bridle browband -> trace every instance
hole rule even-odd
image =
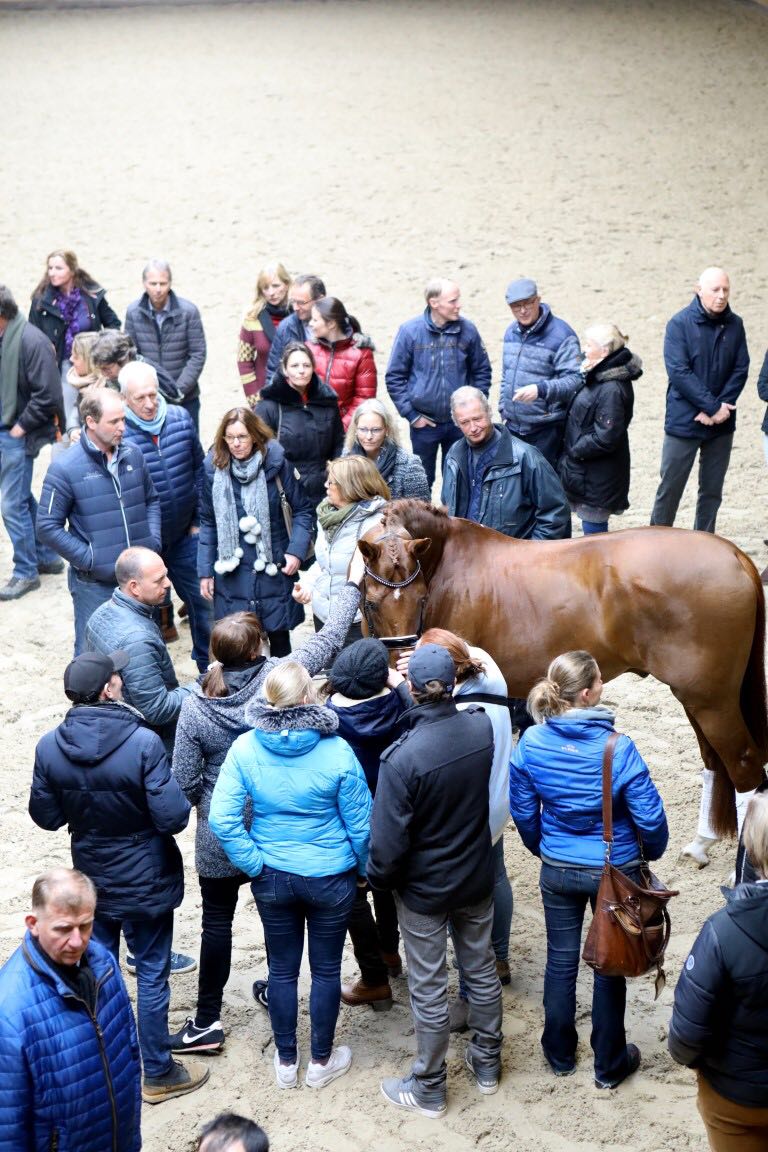
[[[376,636],[375,627],[373,623],[366,598],[363,608],[366,620],[371,636],[377,638],[389,650],[396,650],[414,647],[421,635],[422,630],[423,602],[421,606],[417,630],[415,633],[400,636],[380,637]],[[395,595],[399,595],[399,590],[408,586],[413,583],[422,571],[420,562],[417,558],[415,571],[401,581],[391,581],[377,574],[365,564],[364,567],[365,575],[377,583],[388,588],[398,590]],[[390,531],[383,534],[371,543],[377,544],[389,538],[405,539],[398,533]]]

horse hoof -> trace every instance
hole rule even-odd
[[[681,850],[680,858],[688,858],[694,861],[700,870],[710,864],[708,853],[717,841],[715,838],[710,838],[697,835],[693,841],[688,844]]]

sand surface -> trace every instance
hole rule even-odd
[[[634,471],[628,526],[647,524],[660,461],[665,384],[661,352],[665,319],[688,302],[697,272],[719,262],[732,273],[734,307],[745,319],[753,358],[718,526],[764,567],[768,521],[755,380],[767,341],[768,255],[765,225],[768,15],[758,7],[716,0],[674,2],[344,3],[333,1],[198,8],[0,14],[0,81],[4,110],[0,173],[0,275],[24,305],[52,247],[73,247],[121,314],[139,291],[141,265],[152,254],[171,259],[177,290],[201,307],[211,349],[204,378],[203,431],[207,442],[222,411],[241,399],[234,358],[239,323],[261,263],[277,255],[292,269],[318,271],[376,339],[381,374],[397,324],[420,310],[422,284],[431,273],[454,275],[464,287],[464,309],[487,340],[498,385],[506,281],[533,275],[545,299],[579,330],[599,319],[616,320],[645,364],[631,433]],[[354,1048],[353,1071],[322,1093],[278,1093],[273,1081],[267,1017],[251,1001],[249,984],[266,970],[260,924],[245,895],[237,918],[233,973],[225,995],[227,1046],[203,1091],[144,1112],[145,1148],[188,1152],[198,1125],[223,1107],[241,1110],[265,1124],[277,1152],[418,1149],[515,1149],[519,1152],[704,1152],[692,1073],[673,1065],[665,1046],[671,991],[654,1004],[650,981],[632,983],[627,1016],[630,1036],[643,1050],[643,1072],[614,1094],[594,1092],[589,1047],[589,974],[579,985],[580,1066],[574,1078],[556,1081],[545,1069],[538,1045],[545,946],[536,864],[509,829],[506,850],[515,892],[511,988],[505,991],[504,1082],[496,1097],[480,1098],[463,1069],[463,1040],[450,1045],[449,1114],[440,1124],[398,1113],[378,1093],[379,1078],[408,1068],[413,1038],[404,980],[390,1015],[342,1009],[337,1037]],[[0,961],[20,937],[32,879],[47,865],[69,860],[67,833],[46,834],[33,827],[26,811],[34,744],[66,711],[60,678],[72,648],[72,612],[63,577],[44,577],[42,591],[0,609],[7,636],[0,659],[3,726]],[[665,798],[673,835],[659,874],[683,893],[673,907],[674,933],[668,956],[671,980],[732,866],[732,846],[721,845],[701,875],[676,860],[694,829],[699,791],[697,750],[683,713],[664,686],[625,677],[607,689],[622,728],[636,739]],[[180,839],[187,864],[188,894],[178,916],[176,946],[197,952],[200,911],[190,829]],[[178,1027],[195,1005],[196,977],[173,980],[171,1023]],[[186,628],[172,652],[181,677],[193,675]],[[9,571],[9,542],[0,528],[0,572]],[[692,501],[686,498],[678,523],[692,525]],[[307,1048],[306,994],[300,1022],[301,1047]],[[46,449],[35,469],[38,488],[49,457]],[[343,972],[356,971],[349,951]]]

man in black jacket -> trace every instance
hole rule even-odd
[[[383,753],[372,817],[368,875],[372,887],[393,891],[408,965],[408,978],[418,1051],[410,1076],[384,1079],[381,1091],[392,1103],[431,1118],[446,1112],[446,1055],[449,1039],[446,956],[448,927],[467,984],[470,1039],[465,1059],[481,1093],[490,1094],[498,1089],[501,1060],[502,1000],[491,941],[493,870],[489,820],[489,780],[494,751],[491,721],[479,707],[458,711],[451,695],[457,670],[449,653],[439,645],[429,644],[417,648],[408,665],[408,685],[416,705],[400,721],[409,730]]]
[[[61,381],[52,345],[45,335],[22,317],[9,289],[0,284],[0,489],[2,493],[2,518],[13,547],[13,573],[7,583],[0,588],[0,600],[15,600],[40,586],[39,574],[55,574],[63,571],[65,565],[52,549],[36,541],[35,526],[37,503],[31,490],[34,461],[43,445],[52,442],[63,420]]]
[[[92,879],[99,896],[92,935],[118,959],[121,928],[136,958],[138,1031],[144,1072],[143,1099],[151,1105],[195,1090],[209,1077],[202,1062],[178,1063],[172,1057],[168,1030],[169,982],[174,909],[182,902],[184,887],[182,858],[173,837],[187,826],[190,807],[171,771],[161,739],[147,728],[139,712],[122,702],[122,671],[129,660],[125,651],[107,654],[88,652],[71,661],[64,674],[64,690],[73,705],[60,725],[43,737],[37,746],[29,805],[30,816],[41,827],[52,831],[68,824],[74,866]]]

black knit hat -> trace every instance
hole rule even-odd
[[[331,688],[352,699],[363,699],[375,695],[385,687],[389,670],[389,654],[383,643],[376,638],[365,638],[354,642],[342,650],[332,665],[329,678]]]

